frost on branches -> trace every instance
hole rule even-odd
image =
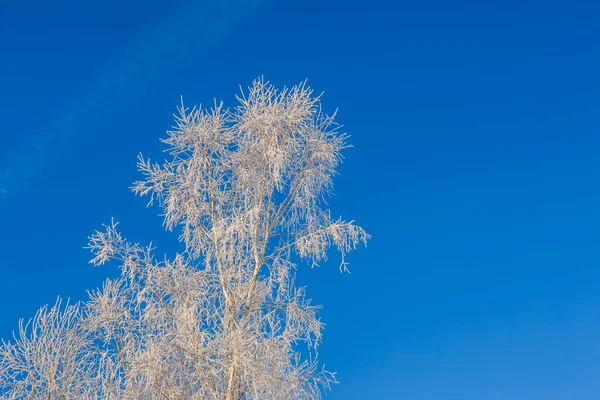
[[[111,261],[119,263],[122,273],[118,280],[107,280],[102,288],[91,293],[87,304],[43,307],[31,322],[21,326],[13,341],[3,343],[0,349],[0,395],[5,398],[147,399],[316,399],[335,381],[334,374],[323,369],[316,357],[322,326],[314,306],[294,281],[296,263],[315,265],[324,260],[332,247],[341,253],[341,270],[346,269],[345,254],[369,238],[365,231],[351,222],[333,218],[323,202],[332,190],[332,178],[341,159],[347,136],[339,133],[333,117],[322,114],[319,100],[305,84],[280,91],[262,80],[256,80],[232,112],[219,105],[210,110],[180,108],[174,129],[163,142],[167,145],[171,160],[156,165],[140,156],[138,165],[145,179],[134,183],[132,190],[162,207],[166,228],[178,231],[185,250],[171,258],[156,259],[152,247],[126,241],[113,223],[91,236],[89,244],[95,266]]]

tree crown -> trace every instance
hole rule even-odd
[[[95,266],[113,260],[121,264],[121,278],[106,281],[102,288],[90,293],[90,300],[83,306],[43,308],[29,326],[22,326],[14,343],[3,343],[0,355],[0,391],[6,398],[56,396],[86,398],[167,398],[258,399],[319,398],[323,388],[336,381],[333,374],[322,369],[316,359],[316,348],[321,339],[322,324],[316,314],[317,308],[305,297],[305,289],[294,285],[296,263],[315,265],[325,259],[332,246],[343,255],[340,270],[346,270],[345,254],[369,238],[363,229],[348,221],[332,218],[325,201],[332,190],[332,182],[348,137],[340,132],[334,117],[323,114],[319,99],[305,83],[279,91],[260,78],[238,100],[238,107],[227,111],[221,103],[208,110],[180,107],[175,126],[163,141],[171,158],[159,165],[140,156],[138,165],[145,178],[133,184],[132,191],[160,205],[167,230],[178,230],[185,250],[158,262],[153,248],[124,240],[114,222],[89,237]]]

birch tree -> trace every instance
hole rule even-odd
[[[90,293],[87,303],[42,308],[29,324],[22,324],[12,341],[3,343],[0,349],[0,394],[5,398],[208,399],[318,399],[335,381],[335,374],[325,370],[316,356],[323,326],[304,288],[295,284],[295,272],[299,264],[316,266],[335,250],[340,254],[340,270],[347,270],[345,255],[360,243],[366,243],[369,235],[354,223],[332,216],[326,204],[347,138],[335,121],[335,116],[323,113],[319,99],[305,83],[280,91],[260,78],[238,97],[238,106],[230,110],[217,103],[210,109],[179,107],[175,125],[164,140],[170,159],[156,164],[140,155],[138,165],[144,179],[134,183],[131,190],[161,208],[166,229],[178,233],[182,249],[171,257],[156,257],[154,247],[125,240],[114,221],[92,235],[89,242],[93,264],[117,263],[122,274]]]

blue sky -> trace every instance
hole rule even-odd
[[[600,3],[591,1],[459,1],[385,2],[259,0],[215,2],[172,1],[41,2],[3,2],[0,6],[0,107],[2,118],[0,133],[0,305],[0,337],[8,338],[20,318],[32,316],[37,308],[62,296],[78,300],[108,277],[118,274],[114,267],[95,268],[87,264],[86,237],[114,216],[132,241],[152,241],[166,251],[178,248],[173,237],[162,230],[159,212],[127,189],[138,176],[135,166],[137,152],[158,158],[163,150],[158,140],[170,126],[181,95],[188,104],[211,103],[214,97],[231,105],[238,90],[260,74],[280,87],[308,79],[314,90],[323,91],[326,110],[339,109],[339,117],[355,146],[347,151],[330,205],[333,211],[364,226],[374,236],[368,246],[350,255],[352,275],[339,274],[336,259],[318,269],[301,269],[299,279],[309,287],[308,294],[324,307],[321,314],[327,325],[320,356],[340,380],[328,399],[594,399],[600,392],[600,157],[600,23]]]

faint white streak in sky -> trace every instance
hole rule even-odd
[[[24,135],[28,143],[22,143],[0,159],[0,197],[6,195],[24,181],[34,178],[46,163],[50,151],[60,152],[60,147],[72,133],[86,134],[84,126],[88,126],[103,117],[107,118],[106,112],[118,112],[142,98],[147,91],[200,56],[200,52],[216,41],[225,32],[261,4],[264,0],[230,0],[196,1],[192,0],[189,4],[177,8],[164,20],[144,32],[124,49],[120,57],[97,76],[90,78],[56,120],[52,121],[39,130],[39,135],[28,132]],[[98,107],[103,105],[104,112],[97,113]]]

